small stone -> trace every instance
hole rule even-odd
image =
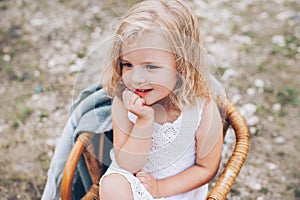
[[[54,59],[50,59],[48,62],[48,67],[50,68],[54,68],[52,67],[56,66],[57,63],[56,62]]]
[[[8,124],[0,124],[0,133],[4,133],[5,130],[9,127]]]
[[[4,93],[6,90],[7,89],[3,86],[0,86],[0,95]]]
[[[39,128],[43,128],[43,124],[44,123],[40,122],[38,123],[37,124],[38,129]]]
[[[250,126],[254,126],[259,123],[259,118],[255,116],[253,116],[247,119],[247,124]]]
[[[54,47],[57,49],[61,49],[63,45],[62,41],[59,40],[54,42]]]
[[[255,88],[248,88],[247,91],[247,95],[252,96],[254,95],[256,91]]]
[[[265,87],[264,86],[264,81],[261,79],[256,79],[254,83],[256,87],[261,88]]]
[[[285,40],[285,38],[281,35],[274,35],[272,38],[272,43],[281,47],[284,47],[286,43]]]
[[[9,62],[11,60],[11,56],[8,54],[4,54],[2,58],[3,58],[4,61]]]
[[[92,38],[96,39],[100,37],[101,35],[101,28],[100,27],[96,27],[94,31],[91,35]]]
[[[252,181],[254,182],[252,182],[249,184],[250,188],[257,191],[261,189],[262,187],[263,186],[259,183]]]
[[[249,128],[249,132],[252,134],[255,134],[257,132],[257,128],[252,126],[252,127]]]
[[[33,72],[33,73],[35,77],[39,77],[40,75],[40,71],[36,70]]]
[[[285,21],[290,18],[292,17],[293,13],[289,10],[285,10],[281,12],[276,15],[276,18],[281,21]]]
[[[53,155],[53,151],[51,150],[49,150],[47,154],[49,158],[50,156],[50,159]]]
[[[37,42],[39,40],[39,36],[37,35],[32,35],[31,38],[32,43],[33,42]]]
[[[57,143],[58,142],[56,138],[50,138],[46,140],[46,144],[49,146],[55,146]]]
[[[265,199],[264,196],[260,196],[255,199],[257,200],[264,200]]]
[[[36,27],[39,26],[43,25],[46,21],[47,22],[48,21],[40,18],[35,18],[30,21],[31,25]]]
[[[248,114],[249,115],[251,115],[256,112],[257,108],[257,106],[251,103],[250,103],[243,105],[243,107]]]
[[[271,134],[273,138],[278,137],[278,135],[279,135],[277,131],[272,131]]]
[[[69,67],[71,68],[69,68],[71,73],[77,72],[81,72],[80,71],[82,67],[82,65],[78,65],[74,64]]]
[[[277,136],[274,140],[276,144],[284,144],[285,142],[285,138],[284,138],[280,136],[278,138]]]
[[[41,121],[44,123],[45,123],[49,120],[48,119],[47,117],[43,117]]]
[[[266,12],[262,12],[259,16],[259,17],[261,20],[266,19],[269,17],[268,13]]]
[[[252,43],[252,39],[248,36],[240,35],[233,35],[231,38],[232,40],[240,44],[246,44],[250,45]]]
[[[266,167],[267,166],[269,170],[273,170],[277,169],[277,165],[273,163],[266,163]]]
[[[91,8],[91,12],[94,14],[98,14],[100,11],[100,7],[98,6],[94,6]]]
[[[277,112],[278,111],[281,109],[281,104],[279,103],[275,103],[274,105],[273,103],[272,109]]]
[[[270,115],[270,116],[267,117],[268,121],[272,122],[274,119],[274,117]]]
[[[4,53],[8,53],[10,51],[9,47],[6,46],[2,48],[2,52]]]
[[[233,100],[231,101],[235,104],[243,97],[239,94],[235,95],[234,95],[231,100]]]
[[[284,182],[286,181],[286,177],[282,175],[281,174],[280,179],[283,183]]]

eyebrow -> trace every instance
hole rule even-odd
[[[120,61],[123,61],[131,63],[128,61],[128,59],[120,57]]]
[[[145,65],[148,64],[157,65],[161,65],[163,64],[151,61],[147,61],[140,63]],[[124,58],[121,57],[120,60],[122,62],[126,62],[131,63],[128,59]]]

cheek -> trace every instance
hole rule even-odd
[[[177,81],[177,79],[176,72],[172,71],[168,71],[168,72],[162,75],[161,78],[162,82],[166,84],[165,85],[170,89],[173,89]]]
[[[132,75],[132,73],[130,73],[130,70],[122,70],[122,77],[121,77],[123,81],[123,82],[126,86],[130,86],[129,85],[131,81]]]
[[[167,74],[165,75],[161,75],[153,77],[152,81],[151,82],[162,90],[167,90],[172,91],[174,88],[177,82],[177,80],[176,75],[172,76],[169,75],[171,74]]]

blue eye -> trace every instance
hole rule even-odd
[[[130,68],[132,67],[132,64],[128,63],[120,63],[121,67],[125,67]]]
[[[147,69],[151,69],[149,70],[154,69],[160,68],[158,66],[150,65],[146,65],[145,68]]]

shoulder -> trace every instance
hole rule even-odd
[[[197,135],[198,135],[204,132],[208,132],[211,129],[215,129],[213,130],[217,131],[222,129],[222,121],[218,107],[216,102],[212,100],[208,99],[205,99],[202,105],[202,110],[200,118],[202,118],[198,127],[198,131]]]
[[[208,155],[215,149],[219,151],[220,148],[221,150],[223,134],[223,126],[220,114],[218,108],[217,103],[212,100],[207,100],[204,105],[202,114],[202,118],[199,126],[196,132],[197,150],[198,154],[198,158],[202,159],[206,157]]]
[[[220,117],[219,109],[216,102],[210,99],[205,99],[203,103],[203,109],[202,113],[203,117],[216,117],[216,118]]]
[[[214,117],[212,116],[216,117],[220,116],[219,109],[217,104],[214,100],[205,98],[202,98],[198,100],[196,105],[193,106],[193,109],[199,110],[200,116],[201,118]]]

